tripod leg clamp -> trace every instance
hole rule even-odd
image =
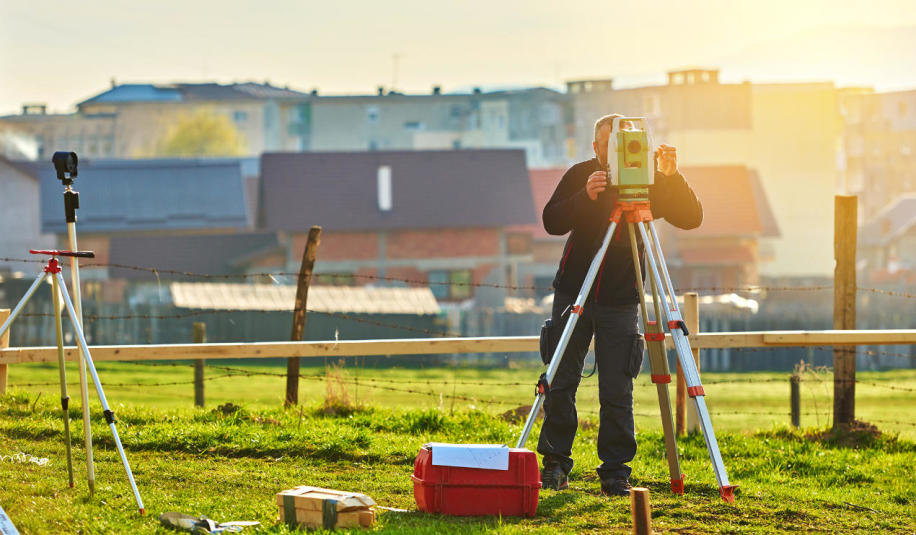
[[[105,412],[104,410],[104,415],[105,419],[108,424],[113,424],[115,421],[114,413],[110,410],[106,410]]]
[[[61,398],[61,406],[63,410],[63,411],[67,411],[69,403],[70,397],[68,396]]]
[[[680,328],[685,336],[689,336],[689,331],[684,320],[680,319],[681,320],[673,320],[668,322],[668,327],[672,330]]]
[[[546,373],[542,373],[537,382],[536,387],[535,395],[545,395],[545,396],[549,393],[550,387],[546,377]]]

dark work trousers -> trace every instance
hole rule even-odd
[[[620,477],[629,478],[632,469],[627,465],[634,458],[636,450],[633,410],[633,380],[637,375],[642,362],[644,343],[638,329],[638,304],[608,305],[595,305],[589,297],[585,304],[582,317],[578,320],[564,355],[558,367],[544,404],[545,416],[537,447],[538,453],[557,459],[568,474],[574,463],[571,457],[571,450],[578,424],[575,401],[586,354],[593,336],[595,337],[595,354],[598,373],[600,412],[600,423],[597,442],[598,457],[603,463],[596,469],[601,480]],[[574,296],[557,291],[554,297],[552,320],[559,338],[570,312],[564,318],[563,313],[576,300]]]

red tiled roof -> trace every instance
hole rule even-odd
[[[737,247],[692,247],[679,251],[679,257],[684,265],[697,266],[714,266],[744,264],[755,263],[754,253],[746,246],[739,246]]]
[[[689,231],[691,238],[706,236],[760,236],[765,232],[758,208],[758,200],[755,195],[751,174],[746,166],[732,165],[730,166],[694,166],[681,168],[682,173],[702,203],[704,215],[702,224],[699,228]]]
[[[543,210],[565,172],[567,168],[545,168],[541,169],[529,169],[529,177],[537,220],[537,225],[516,225],[506,229],[510,231],[523,232],[531,232],[533,239],[539,240],[548,239],[564,239],[566,238],[550,235],[544,230],[542,218]]]

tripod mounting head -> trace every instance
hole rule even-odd
[[[64,257],[93,258],[95,258],[94,251],[74,251],[52,250],[36,250],[32,249],[28,252],[32,254],[41,255],[45,255],[55,257],[59,256]]]
[[[52,162],[54,164],[57,174],[57,178],[66,186],[70,186],[78,174],[78,158],[76,152],[68,152],[61,151],[53,153]]]

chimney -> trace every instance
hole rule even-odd
[[[318,90],[319,89],[315,88],[311,90],[310,94],[313,96],[318,96]]]
[[[473,94],[478,95],[482,92],[480,87],[474,87],[473,90]]]
[[[392,180],[391,166],[383,165],[377,168],[378,206],[380,211],[387,212],[392,210]]]
[[[441,86],[437,85],[434,85],[432,88],[432,94],[435,95],[440,95],[441,93]]]
[[[115,77],[113,77],[110,80],[112,90],[113,89],[117,87],[117,83]]]
[[[47,109],[47,104],[23,104],[22,109],[22,115],[46,115]]]
[[[379,96],[383,96],[384,94],[384,87],[382,86],[378,86],[377,89],[377,93]]]

